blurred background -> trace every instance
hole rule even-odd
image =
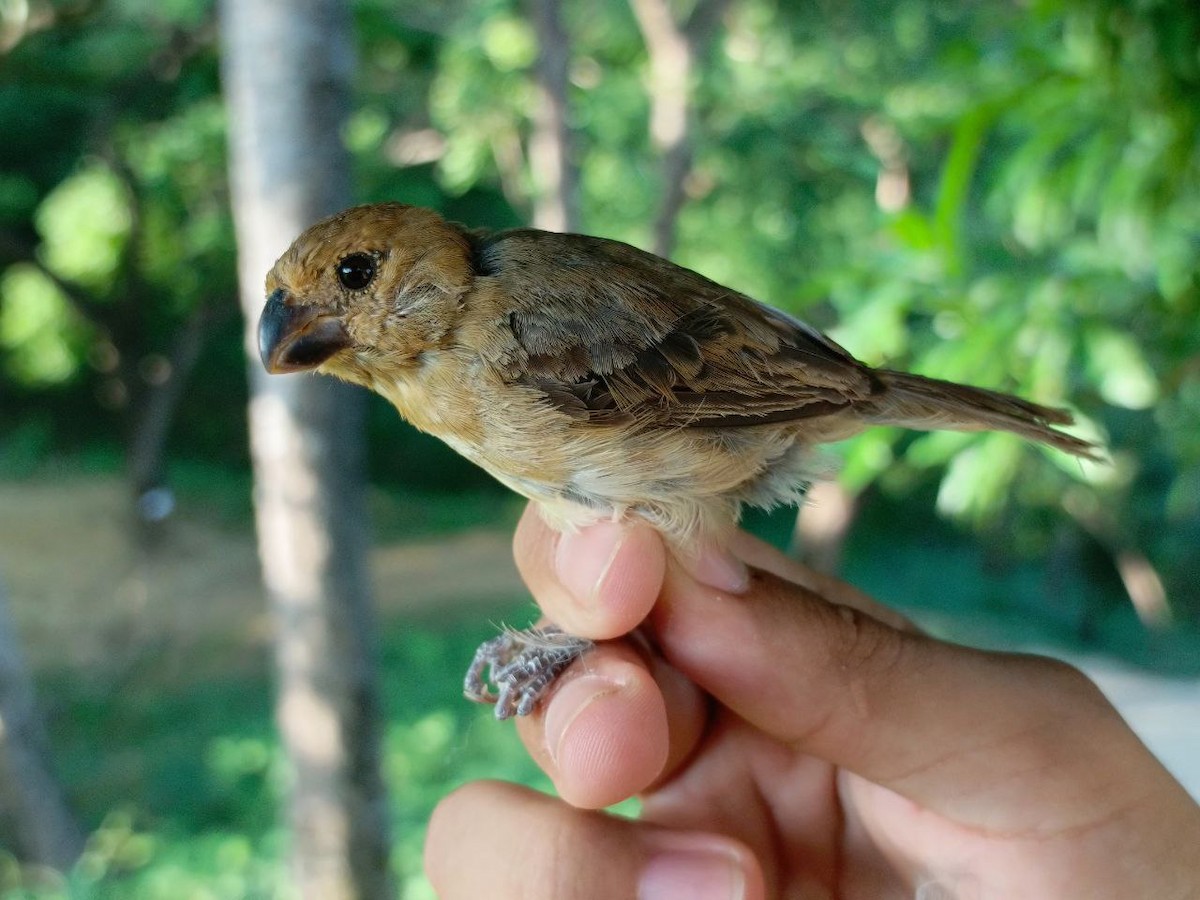
[[[472,777],[507,777],[544,787],[510,732],[458,698],[470,651],[500,620],[523,624],[531,613],[508,554],[520,501],[440,444],[409,429],[384,402],[301,375],[268,381],[245,353],[246,316],[255,317],[266,267],[305,224],[348,203],[388,199],[433,207],[470,226],[537,225],[625,239],[807,319],[866,361],[1005,390],[1076,411],[1079,433],[1106,443],[1112,462],[1092,465],[1006,437],[877,430],[829,450],[831,480],[805,510],[750,515],[749,527],[914,615],[935,632],[984,646],[1037,648],[1088,660],[1150,700],[1176,695],[1200,710],[1200,6],[1181,0],[683,0],[447,0],[230,0],[0,0],[0,764],[0,897],[432,896],[419,870],[423,825],[438,797]],[[1164,733],[1189,734],[1186,753],[1200,757],[1200,735],[1173,711]],[[305,521],[315,546],[278,522]],[[282,496],[311,477],[312,497]]]

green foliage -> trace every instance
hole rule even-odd
[[[1103,468],[1017,447],[1009,438],[874,432],[835,449],[847,487],[858,493],[877,483],[898,497],[931,475],[939,479],[938,508],[979,528],[1027,528],[1047,541],[1067,510],[1100,510],[1117,525],[1108,540],[1147,551],[1180,600],[1200,575],[1200,550],[1172,536],[1199,531],[1196,492],[1200,318],[1200,61],[1200,12],[1166,0],[1037,0],[1033,4],[901,2],[884,8],[867,0],[824,6],[741,0],[733,4],[694,85],[695,159],[678,225],[677,259],[722,282],[806,316],[865,360],[1013,391],[1076,410],[1081,430],[1111,446],[1115,465]],[[196,379],[185,394],[171,443],[175,453],[245,465],[241,403],[245,390],[235,297],[235,255],[225,181],[225,139],[211,4],[202,0],[149,4],[115,1],[58,10],[42,27],[7,34],[0,76],[0,319],[0,387],[18,412],[6,429],[36,408],[60,447],[119,440],[178,329],[200,308],[215,313]],[[345,131],[362,197],[432,205],[469,224],[507,227],[527,214],[533,189],[526,148],[540,97],[533,80],[537,35],[516,0],[487,0],[443,6],[359,0],[352,5],[360,38],[357,94]],[[570,96],[587,230],[644,244],[661,193],[659,159],[648,137],[648,57],[627,4],[565,4],[572,49]],[[378,402],[370,415],[374,477],[412,487],[481,489],[488,480],[435,443],[408,431]],[[98,398],[107,414],[80,417]],[[1059,512],[1012,518],[1012,510]],[[38,266],[63,282],[55,289]]]
[[[735,0],[695,85],[696,149],[678,227],[676,259],[730,286],[803,315],[868,361],[1022,393],[1076,410],[1080,432],[1107,442],[1113,465],[1099,466],[1024,447],[1010,437],[875,430],[834,449],[845,486],[867,499],[846,553],[854,582],[895,602],[969,609],[973,618],[1014,628],[1049,617],[1061,629],[1150,664],[1194,670],[1195,643],[1138,629],[1112,569],[1112,547],[1136,548],[1154,563],[1180,616],[1200,614],[1200,63],[1200,8],[1171,0],[896,1],[810,4],[772,0]],[[211,518],[238,528],[249,518],[244,427],[245,361],[236,304],[236,258],[227,196],[224,124],[211,0],[0,3],[0,473],[26,476],[69,454],[83,467],[113,469],[148,372],[197,309],[211,313],[208,338],[173,431],[171,478],[185,503],[203,503]],[[92,835],[84,861],[62,881],[40,881],[0,852],[0,897],[281,897],[286,839],[278,818],[282,760],[271,724],[264,660],[250,652],[228,675],[185,683],[49,676],[54,753]],[[527,218],[533,184],[526,149],[536,107],[536,36],[518,0],[354,0],[358,53],[356,93],[345,131],[360,197],[430,205],[467,224],[505,228]],[[486,775],[544,785],[512,736],[457,700],[461,665],[484,630],[448,634],[393,622],[382,637],[388,716],[385,763],[400,837],[393,860],[412,897],[430,896],[418,872],[422,829],[434,801],[459,782]],[[647,54],[628,4],[565,2],[572,45],[570,97],[587,231],[647,245],[661,190],[660,160],[648,137]],[[401,489],[376,492],[372,517],[386,536],[426,534],[516,512],[498,508],[485,475],[371,401],[372,477]],[[966,547],[961,528],[983,539]]]
[[[1004,517],[1006,506],[1054,505],[1065,492],[1081,491],[1111,509],[1131,504],[1153,465],[1169,497],[1183,496],[1197,462],[1194,358],[1199,351],[1200,193],[1198,19],[1195,9],[1166,1],[1040,0],[1031,4],[901,2],[886,8],[861,0],[830,8],[765,0],[735,2],[694,86],[697,148],[678,225],[678,259],[719,280],[809,317],[865,359],[1019,391],[1078,409],[1085,430],[1112,441],[1117,474],[1015,451],[1007,439],[873,434],[840,448],[848,485],[857,490],[877,481],[899,492],[925,470],[945,472],[942,509],[984,525]],[[225,189],[224,134],[211,3],[195,0],[150,4],[113,2],[53,7],[44,23],[7,13],[0,83],[0,238],[0,265],[12,264],[0,304],[6,389],[22,399],[55,384],[120,410],[138,402],[140,369],[198,307],[234,312],[234,251]],[[532,186],[525,147],[540,97],[532,81],[537,37],[516,0],[484,0],[432,9],[420,4],[359,0],[353,6],[360,37],[358,93],[345,131],[364,198],[395,197],[435,206],[473,224],[511,225],[527,210]],[[644,243],[662,184],[649,137],[646,50],[626,4],[567,5],[563,11],[572,41],[571,102],[587,230]],[[215,329],[173,440],[185,452],[243,461],[236,399],[245,395],[235,325]],[[441,450],[417,441],[415,467],[378,459],[376,473],[405,481],[473,479]],[[1125,542],[1187,526],[1186,501],[1172,500],[1169,521],[1132,521]],[[34,258],[77,291],[63,297],[24,265]],[[1181,562],[1156,551],[1163,568],[1182,567],[1181,585],[1200,569],[1194,552]],[[390,442],[412,443],[392,418],[374,428]],[[74,428],[74,400],[58,429]]]
[[[60,290],[35,267],[18,264],[9,267],[0,278],[0,346],[5,349],[5,371],[8,376],[24,384],[34,386],[59,384],[71,378],[81,365],[82,350],[86,347],[82,328]]]
[[[92,161],[55,187],[40,204],[35,221],[41,240],[41,257],[48,267],[61,277],[89,288],[107,288],[115,280],[131,227],[131,214],[128,199],[118,178],[108,167]]]
[[[55,754],[75,804],[91,830],[86,851],[77,866],[61,879],[23,870],[0,852],[0,898],[174,900],[182,896],[237,900],[286,896],[286,838],[278,813],[286,777],[283,754],[272,726],[265,654],[246,651],[230,675],[201,675],[180,681],[166,660],[145,667],[119,684],[110,672],[88,680],[66,673],[49,678],[41,688],[57,701],[50,727]],[[409,622],[391,622],[382,633],[383,695],[385,700],[384,773],[390,788],[396,841],[392,862],[410,898],[432,897],[420,864],[425,826],[435,804],[449,791],[472,779],[501,777],[547,790],[549,783],[536,769],[511,728],[494,723],[488,710],[461,701],[461,670],[476,644],[488,635],[486,625],[446,632],[415,627]]]

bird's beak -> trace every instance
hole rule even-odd
[[[321,312],[318,307],[302,304],[287,304],[285,291],[281,289],[274,291],[268,298],[260,319],[258,329],[259,351],[266,371],[276,374],[312,370],[351,343],[344,326],[337,316]]]

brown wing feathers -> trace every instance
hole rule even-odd
[[[705,427],[766,423],[826,414],[871,391],[868,371],[831,342],[767,308],[691,272],[622,244],[589,237],[521,231],[496,236],[490,252],[510,296],[525,300],[508,318],[514,336],[527,355],[520,366],[524,379],[544,392],[548,400],[573,417],[599,424],[636,420],[646,425]],[[598,258],[609,264],[597,270],[596,279],[563,279],[542,261],[546,259],[573,269],[573,259],[595,265]]]
[[[865,366],[832,341],[805,324],[666,261],[626,245],[597,238],[523,230],[492,237],[480,255],[519,305],[508,315],[512,333],[525,354],[513,375],[542,391],[549,402],[582,423],[680,427],[744,427],[831,415],[851,409],[866,424],[896,424],[919,429],[1004,429],[1081,456],[1091,456],[1091,445],[1050,427],[1072,422],[1070,414],[999,393]]]

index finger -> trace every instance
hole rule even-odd
[[[960,821],[995,828],[1028,828],[1031,809],[1048,810],[1065,820],[1038,824],[1071,828],[1119,805],[1170,777],[1160,767],[1145,765],[1145,749],[1099,692],[1083,675],[1060,663],[1034,657],[983,652],[955,646],[889,626],[849,606],[830,603],[815,592],[758,569],[746,594],[734,597],[693,581],[679,566],[671,565],[651,622],[666,659],[724,705],[765,733]],[[1126,765],[1154,784],[1125,776]]]

